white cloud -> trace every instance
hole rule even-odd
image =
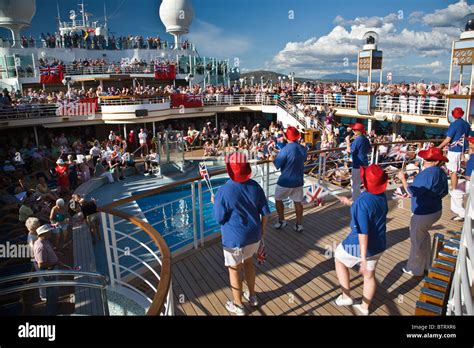
[[[355,63],[357,59],[357,52],[363,46],[362,35],[369,30],[375,30],[380,36],[379,48],[383,50],[385,55],[392,60],[391,64],[384,63],[385,67],[398,68],[405,74],[420,74],[439,75],[447,73],[448,62],[452,41],[458,38],[460,32],[457,26],[457,21],[467,13],[474,11],[474,6],[468,6],[463,0],[442,9],[436,10],[432,13],[413,12],[409,16],[409,22],[418,21],[430,26],[429,30],[423,31],[412,30],[406,27],[396,28],[407,24],[401,13],[391,13],[383,17],[363,17],[347,20],[338,15],[334,20],[335,27],[326,35],[299,42],[288,42],[282,50],[275,55],[271,61],[266,63],[266,67],[286,72],[293,71],[300,75],[311,73],[308,77],[317,77],[329,73],[349,71],[355,73]],[[428,62],[417,65],[407,63],[415,56],[422,57]],[[448,78],[443,76],[436,76],[441,79]]]
[[[461,24],[461,20],[468,14],[474,12],[474,5],[468,5],[466,1],[462,0],[457,3],[449,5],[447,8],[437,10],[432,13],[424,15],[421,19],[422,23],[429,26],[434,27],[447,27],[456,26]]]
[[[221,28],[210,23],[201,20],[195,19],[192,32],[188,36],[189,40],[196,45],[199,51],[200,55],[218,57],[238,57],[249,50],[251,46],[251,42],[250,39],[239,35],[234,35],[228,32],[226,32]]]

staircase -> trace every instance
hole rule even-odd
[[[301,126],[305,129],[307,128],[311,128],[309,121],[303,112],[296,107],[296,105],[289,101],[285,100],[278,100],[277,106],[284,112],[284,115],[280,115],[279,119],[286,119],[288,124],[296,127]],[[316,129],[320,131],[324,131],[324,126],[322,122],[316,119],[315,122]]]

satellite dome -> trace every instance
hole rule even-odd
[[[162,22],[166,28],[166,31],[175,37],[175,42],[176,46],[178,45],[180,36],[189,32],[189,28],[191,24],[194,17],[194,12],[191,0],[162,0],[162,2],[159,11],[160,18]]]
[[[4,27],[10,29],[12,33],[14,43],[13,47],[19,47],[20,43],[20,31],[25,28],[30,26],[32,18],[33,18],[36,12],[36,0],[0,0],[0,27]]]

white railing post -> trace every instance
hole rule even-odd
[[[318,164],[318,184],[321,185],[321,184],[322,178],[321,180],[322,172],[322,155],[324,154],[320,153],[319,155]]]
[[[109,230],[107,224],[107,214],[102,212],[101,214],[102,226],[104,237],[104,242],[107,260],[109,275],[111,286],[114,286],[115,282],[115,278],[112,265],[112,259],[110,249]]]
[[[268,200],[269,194],[269,188],[270,182],[269,184],[270,178],[270,172],[269,174],[270,168],[270,164],[268,161],[266,164],[266,175],[265,173],[266,179],[265,184],[266,196]]]
[[[114,262],[115,264],[116,279],[119,281],[121,280],[121,274],[119,264],[119,260],[117,248],[116,235],[114,220],[114,216],[110,214],[108,214],[109,218],[109,222],[111,235],[111,240],[110,238],[111,243],[110,245],[112,249]]]
[[[193,223],[193,236],[194,248],[197,249],[198,247],[197,225],[196,206],[196,202],[195,183],[193,182],[192,181],[190,185],[191,187],[192,209]]]
[[[204,246],[204,228],[203,213],[203,209],[202,190],[202,180],[199,180],[198,183],[198,192],[199,212],[199,217],[200,235],[200,239],[201,247]]]

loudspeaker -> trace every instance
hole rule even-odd
[[[148,110],[146,109],[142,109],[138,110],[135,110],[135,113],[136,117],[143,117],[148,116]]]

